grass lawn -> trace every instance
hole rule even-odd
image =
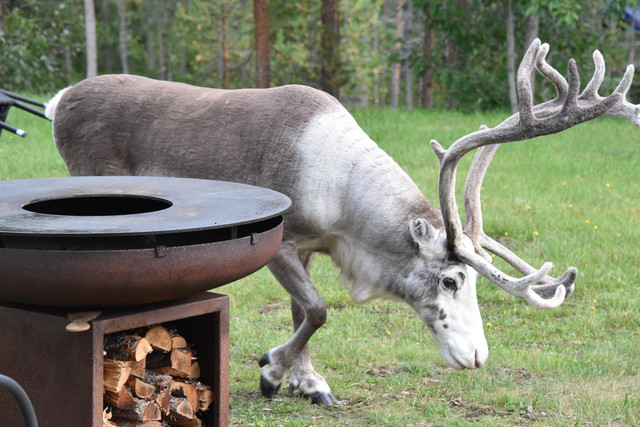
[[[327,257],[317,256],[312,278],[329,306],[328,322],[309,342],[317,371],[324,375],[343,405],[328,408],[313,406],[309,401],[286,394],[287,383],[274,400],[260,397],[258,360],[268,349],[284,342],[292,334],[288,297],[266,270],[217,290],[231,298],[231,425],[376,425],[380,426],[433,425],[576,425],[621,426],[640,425],[640,287],[638,270],[640,233],[640,129],[619,120],[604,118],[557,135],[502,146],[488,171],[482,196],[485,230],[534,266],[552,260],[555,274],[561,274],[571,264],[581,271],[574,295],[555,311],[541,311],[511,296],[481,277],[478,282],[478,294],[490,351],[488,363],[476,371],[455,371],[444,366],[435,342],[407,304],[379,301],[356,306],[339,283],[336,270]],[[507,114],[489,113],[466,114],[434,111],[403,112],[364,110],[353,112],[361,127],[409,173],[429,199],[437,203],[438,161],[427,143],[434,138],[445,146],[484,123],[494,127]],[[25,140],[3,131],[0,137],[0,180],[63,175],[67,172],[53,145],[48,122],[12,108],[8,122],[29,132]],[[467,170],[470,158],[461,163],[460,174]],[[511,271],[500,259],[495,261],[502,268]]]

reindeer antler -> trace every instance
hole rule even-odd
[[[497,242],[487,236],[482,229],[482,219],[480,207],[480,188],[487,168],[500,143],[524,140],[559,132],[607,113],[629,119],[640,126],[640,108],[624,100],[634,73],[633,66],[629,66],[621,82],[613,93],[604,99],[596,93],[604,77],[604,62],[599,52],[594,53],[595,73],[584,92],[579,95],[579,76],[574,59],[570,60],[568,66],[568,82],[545,60],[549,46],[536,38],[527,51],[518,70],[517,85],[520,102],[520,111],[492,129],[483,127],[478,131],[460,138],[446,151],[434,140],[430,143],[440,161],[439,191],[440,206],[445,225],[448,243],[458,258],[472,267],[479,273],[511,294],[525,299],[539,308],[553,308],[559,306],[572,291],[578,272],[574,267],[569,267],[561,277],[556,279],[547,276],[552,264],[547,262],[539,269],[535,269]],[[456,170],[459,161],[467,152],[480,147],[472,164],[465,187],[465,207],[467,215],[467,225],[463,232],[455,197]],[[530,79],[535,67],[546,78],[555,85],[557,92],[556,98],[534,107]],[[526,276],[519,279],[509,276],[492,265],[484,248],[503,258]],[[551,293],[555,293],[551,299],[543,299]],[[543,285],[531,287],[535,282]]]

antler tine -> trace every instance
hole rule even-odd
[[[593,54],[594,68],[594,73],[592,78],[585,88],[579,99],[591,101],[599,99],[598,91],[604,79],[605,73],[605,66],[604,59],[601,53],[596,49]]]
[[[474,157],[468,173],[464,189],[464,202],[466,221],[464,232],[470,239],[477,254],[483,256],[486,260],[491,261],[491,256],[484,249],[502,258],[522,274],[527,275],[535,274],[538,270],[531,266],[508,249],[484,233],[482,222],[481,201],[481,191],[483,179],[487,169],[500,144],[492,144],[492,145],[480,147]],[[538,282],[543,285],[531,287],[537,294],[543,297],[549,297],[555,292],[555,288],[560,285],[567,287],[567,297],[573,293],[574,285],[578,272],[574,267],[570,267],[560,278],[555,278],[548,275]]]
[[[568,84],[561,73],[560,73],[545,60],[549,49],[549,44],[545,43],[542,44],[536,59],[536,67],[541,74],[554,84],[557,92],[557,97],[553,100],[549,101],[549,103],[562,103],[565,98],[566,98],[568,89]]]
[[[581,103],[578,97],[580,85],[578,70],[574,60],[569,60],[567,81],[545,61],[549,46],[536,39],[528,49],[518,70],[517,88],[520,99],[520,113],[509,118],[493,129],[482,128],[478,131],[461,138],[445,151],[435,140],[431,144],[440,161],[439,194],[440,204],[449,246],[460,260],[471,266],[480,274],[513,295],[523,298],[539,308],[551,308],[559,306],[566,296],[568,288],[571,293],[578,271],[571,266],[559,279],[547,277],[552,264],[546,263],[537,270],[485,235],[482,229],[479,192],[484,174],[499,143],[523,140],[559,132],[568,128],[606,113],[611,107],[619,103],[628,89],[627,76],[616,91],[604,99],[599,97],[588,102],[582,96]],[[470,151],[481,147],[472,166],[465,190],[465,207],[467,214],[467,226],[463,233],[455,196],[456,169],[461,158]],[[558,94],[555,99],[534,107],[530,78],[535,68],[555,85]],[[482,247],[495,251],[526,276],[519,279],[507,275],[492,265]],[[599,75],[597,71],[589,86],[597,90]],[[552,290],[555,295],[549,299],[544,299]],[[544,285],[532,287],[535,282]]]
[[[464,232],[471,240],[477,254],[483,256],[490,262],[491,258],[481,247],[481,240],[484,235],[482,219],[481,202],[481,192],[482,184],[486,171],[500,144],[494,144],[486,146],[480,147],[475,155],[466,178],[464,189],[464,205],[466,221]],[[482,125],[481,130],[486,129],[486,126]]]
[[[537,270],[508,249],[495,240],[483,233],[479,242],[481,247],[489,251],[504,260],[522,274],[527,275],[534,274]],[[574,284],[578,276],[578,270],[574,267],[569,267],[560,277],[556,278],[547,275],[540,281],[541,285],[537,286],[532,286],[532,289],[542,297],[546,297],[550,296],[554,293],[557,286],[562,285],[567,288],[567,297],[573,293],[574,288]]]

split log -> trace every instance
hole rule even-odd
[[[169,415],[170,413],[171,398],[171,394],[170,390],[164,390],[156,395],[154,400],[158,405],[162,411],[163,415]]]
[[[124,332],[105,335],[104,346],[107,358],[122,360],[131,360],[140,361],[146,357],[153,349],[146,339],[136,334],[132,334]]]
[[[108,407],[104,409],[103,414],[103,427],[117,427],[119,426],[111,421],[112,416],[110,408],[109,409]]]
[[[112,392],[119,392],[125,384],[131,373],[132,369],[130,364],[126,363],[126,361],[121,361],[113,359],[104,359],[103,366],[103,372],[104,386],[105,390]]]
[[[193,409],[197,411],[199,406],[199,392],[195,384],[184,381],[178,380],[174,380],[172,384],[171,391],[171,395],[177,397],[186,398],[189,403]]]
[[[168,425],[160,421],[141,421],[131,420],[124,418],[113,418],[114,422],[115,422],[114,426],[119,427],[164,427]]]
[[[204,422],[200,418],[196,417],[190,420],[186,418],[177,417],[169,420],[169,425],[179,427],[200,427],[204,426]]]
[[[213,402],[214,398],[213,389],[211,386],[198,382],[196,386],[198,390],[199,401],[198,410],[203,412],[208,410]]]
[[[157,372],[177,377],[188,378],[191,374],[191,368],[192,364],[191,355],[192,357],[191,351],[187,348],[176,348],[178,349],[173,349],[169,352],[155,352],[149,355],[147,359],[147,367]]]
[[[155,372],[151,370],[147,370],[144,377],[145,382],[154,386],[157,392],[159,392],[167,390],[171,390],[171,386],[173,379],[170,375],[167,375]]]
[[[190,368],[189,378],[192,379],[197,379],[199,378],[201,374],[199,362],[196,360],[192,360],[191,369]]]
[[[132,426],[164,427],[177,426],[204,426],[200,413],[209,409],[214,399],[212,387],[203,384],[196,379],[200,377],[200,369],[195,352],[186,340],[173,329],[164,325],[160,325],[106,335],[104,341],[104,401],[107,406],[103,418],[103,427]]]
[[[175,420],[193,420],[195,414],[193,408],[186,398],[182,398],[172,397],[171,402],[171,408],[169,418],[172,422]]]
[[[127,363],[130,367],[131,365],[131,375],[132,375],[139,378],[143,378],[145,377],[146,369],[146,358],[141,359],[143,360],[137,361],[128,361],[124,362]]]
[[[134,410],[138,404],[137,400],[129,388],[125,386],[117,392],[107,391],[104,394],[104,399],[108,404],[121,409],[126,410]]]
[[[187,348],[187,343],[184,337],[179,334],[174,330],[170,330],[169,332],[170,332],[172,339],[172,348]]]
[[[162,374],[148,370],[144,379],[145,382],[154,386],[155,391],[152,398],[159,406],[161,410],[164,414],[168,414],[170,411],[170,406],[171,390],[173,379],[171,376]]]
[[[137,421],[159,421],[163,418],[159,407],[156,403],[140,399],[136,399],[137,404],[135,408],[126,410],[115,407],[113,409],[113,413],[114,417],[124,418]]]
[[[156,391],[156,387],[153,385],[146,382],[142,379],[131,375],[127,381],[126,384],[133,392],[136,397],[144,399],[147,399],[153,396]]]
[[[143,337],[147,340],[154,350],[170,351],[173,347],[172,335],[166,327],[159,325],[157,325],[150,328]]]

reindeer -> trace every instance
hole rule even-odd
[[[558,278],[549,277],[551,262],[537,270],[483,232],[479,194],[484,175],[499,144],[555,133],[605,114],[624,117],[640,125],[638,108],[625,100],[635,70],[630,65],[616,91],[603,99],[597,93],[604,76],[604,62],[599,52],[594,53],[596,70],[587,88],[579,95],[579,76],[574,60],[569,61],[568,82],[545,61],[549,46],[536,39],[525,54],[517,75],[521,110],[493,129],[485,127],[458,140],[446,151],[435,141],[430,142],[440,162],[439,189],[440,211],[427,200],[406,173],[364,133],[344,107],[332,96],[306,86],[292,85],[267,89],[217,90],[127,75],[105,75],[85,80],[58,93],[47,105],[46,115],[53,120],[54,141],[72,175],[155,175],[228,180],[267,187],[289,195],[293,207],[286,213],[283,243],[267,267],[290,295],[294,334],[283,344],[270,349],[258,362],[261,368],[260,389],[265,397],[275,396],[289,371],[289,393],[297,389],[316,404],[333,404],[338,402],[324,378],[313,369],[307,344],[313,333],[326,322],[326,304],[309,278],[314,252],[327,253],[340,269],[340,278],[358,303],[381,297],[402,300],[411,305],[437,342],[445,363],[456,370],[481,368],[489,354],[476,294],[476,282],[478,273],[511,294],[543,309],[556,308],[573,292],[578,270],[571,266]],[[455,194],[456,168],[461,157],[479,147],[468,174],[464,189],[465,229],[461,224]],[[534,106],[530,80],[536,68],[557,89],[556,99]],[[513,278],[492,265],[488,251],[504,259],[525,277]]]

